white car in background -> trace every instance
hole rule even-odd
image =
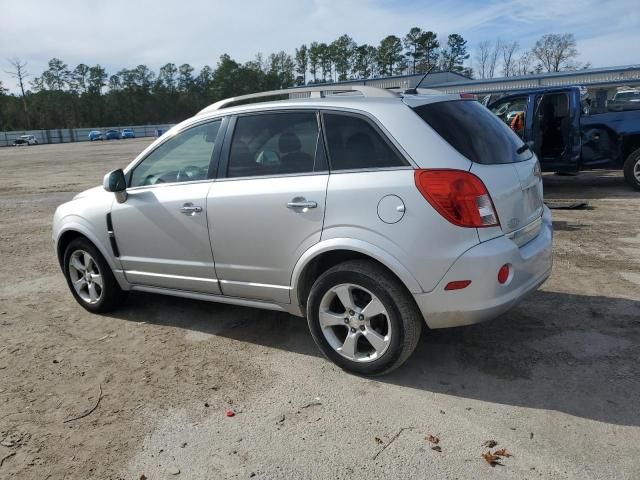
[[[15,146],[23,146],[36,145],[39,143],[35,137],[34,135],[22,135],[16,139],[13,144]]]

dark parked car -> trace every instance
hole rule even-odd
[[[121,137],[120,132],[117,130],[110,129],[112,130],[107,130],[104,135],[105,140],[120,139]]]
[[[514,127],[513,119],[516,114],[521,115],[522,123],[517,132],[531,149],[537,154],[543,171],[573,173],[583,170],[602,168],[616,168],[623,169],[626,182],[635,189],[640,190],[640,110],[634,110],[589,114],[583,106],[581,88],[573,86],[523,91],[506,96],[488,105],[490,110],[506,123]]]

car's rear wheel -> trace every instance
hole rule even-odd
[[[628,156],[625,162],[624,167],[624,173],[625,181],[633,188],[640,191],[640,149],[637,149]]]
[[[376,263],[365,260],[353,260],[336,265],[322,274],[313,285],[307,303],[307,317],[310,330],[316,343],[324,355],[345,370],[364,375],[373,375],[386,373],[400,366],[414,350],[419,340],[423,319],[411,295],[395,276]]]
[[[96,313],[111,311],[120,305],[125,295],[118,284],[109,266],[104,258],[94,245],[85,238],[76,238],[70,242],[65,251],[64,258],[64,273],[71,292],[78,303],[87,310]]]

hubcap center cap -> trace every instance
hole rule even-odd
[[[364,321],[359,320],[359,318],[357,314],[355,315],[350,315],[348,318],[350,327],[358,328],[360,325],[364,324]]]

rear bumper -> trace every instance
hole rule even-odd
[[[552,244],[553,232],[550,211],[545,205],[541,230],[535,238],[519,248],[513,241],[503,236],[482,243],[465,252],[453,265],[434,290],[428,293],[413,295],[429,327],[435,329],[473,324],[493,318],[509,310],[528,293],[538,288],[550,276],[552,265]],[[496,281],[498,271],[503,264],[511,264],[511,276],[503,286]],[[450,282],[456,280],[471,280],[471,285],[460,290],[445,291],[444,287]]]

